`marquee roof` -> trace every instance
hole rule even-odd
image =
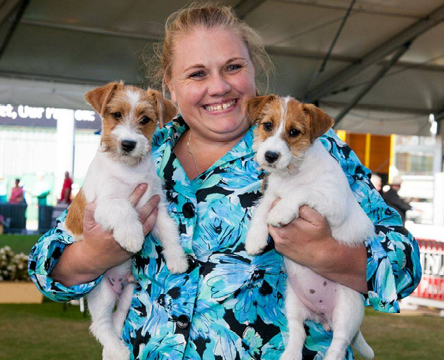
[[[431,112],[439,119],[444,117],[444,0],[227,0],[222,2],[233,7],[239,16],[260,33],[276,67],[276,75],[270,90],[283,95],[291,95],[308,102],[316,102],[338,121],[337,128],[356,132],[389,133],[428,135],[430,126],[428,118]],[[141,58],[142,52],[149,52],[152,44],[162,38],[164,21],[170,13],[186,5],[187,1],[173,0],[128,1],[110,0],[0,0],[0,103],[89,109],[82,95],[94,86],[121,79],[128,83],[146,85]],[[327,61],[324,70],[320,71],[323,61]]]

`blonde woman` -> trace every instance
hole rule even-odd
[[[133,273],[137,286],[122,335],[132,354],[132,359],[278,359],[285,349],[286,325],[284,306],[286,276],[281,253],[327,277],[361,292],[368,304],[381,311],[399,312],[398,299],[411,293],[421,279],[417,245],[409,233],[402,228],[400,220],[384,203],[369,182],[369,171],[362,166],[349,148],[330,132],[323,136],[323,142],[330,152],[343,166],[357,199],[375,225],[379,235],[359,248],[348,248],[333,240],[326,220],[311,208],[302,207],[299,218],[281,229],[270,228],[270,242],[263,254],[253,257],[246,253],[244,245],[250,219],[260,195],[261,181],[264,174],[253,159],[253,130],[245,112],[245,101],[257,93],[256,79],[268,69],[267,57],[258,35],[226,7],[210,5],[191,5],[171,15],[167,22],[165,39],[159,51],[159,68],[157,74],[182,114],[155,135],[153,155],[157,161],[158,173],[163,177],[171,213],[177,222],[182,238],[182,244],[190,259],[190,267],[186,274],[170,275],[161,254],[162,249],[149,233],[155,221],[157,199],[153,198],[141,209],[140,218],[147,234],[145,246],[134,258]],[[85,241],[72,244],[69,236],[61,229],[49,231],[32,250],[29,272],[40,289],[49,297],[56,300],[66,300],[81,297],[97,284],[105,270],[122,262],[132,256],[118,247],[110,234],[104,233],[93,221],[91,204],[84,221]],[[328,347],[332,335],[316,323],[306,322],[307,336],[303,359],[320,359]],[[134,190],[129,200],[135,205],[146,188],[146,184]],[[87,248],[91,258],[80,257]],[[353,359],[352,350],[348,349],[346,359]]]

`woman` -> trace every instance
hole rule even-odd
[[[66,171],[62,187],[60,198],[60,203],[64,203],[69,204],[71,203],[71,198],[72,186],[73,182],[69,175],[69,171]]]
[[[12,188],[11,193],[9,200],[9,203],[12,204],[20,204],[24,202],[24,195],[23,188],[19,185],[20,183],[20,179],[16,178],[15,181],[15,186]]]
[[[254,257],[247,255],[244,245],[250,218],[260,194],[261,179],[264,175],[253,159],[253,129],[245,114],[245,101],[256,94],[255,76],[265,69],[264,51],[257,34],[244,23],[234,17],[229,8],[206,5],[191,7],[173,14],[168,21],[166,35],[161,54],[161,77],[182,114],[155,135],[153,154],[158,166],[158,173],[164,180],[171,211],[179,226],[183,246],[190,258],[190,270],[185,274],[171,275],[165,266],[158,242],[149,235],[141,252],[135,255],[133,273],[138,284],[122,335],[136,359],[277,359],[284,349],[286,326],[284,307],[285,287],[285,273],[281,254],[309,267],[320,274],[360,291],[374,308],[389,312],[399,311],[398,299],[413,291],[420,279],[418,249],[414,240],[400,225],[399,218],[383,202],[369,182],[369,171],[361,166],[351,150],[330,132],[321,141],[343,166],[357,199],[375,224],[379,235],[360,248],[349,249],[333,240],[326,220],[311,208],[302,207],[299,218],[284,228],[269,228],[273,239],[262,255]],[[105,270],[122,262],[131,256],[118,247],[110,234],[104,233],[94,222],[92,215],[95,206],[90,204],[84,221],[85,241],[71,245],[71,238],[59,228],[46,234],[32,250],[29,274],[48,297],[57,300],[68,300],[82,296],[96,285]],[[328,347],[332,335],[315,323],[307,322],[308,335],[304,352],[304,359],[318,358]],[[155,221],[157,199],[153,198],[141,209],[140,218],[148,234]],[[143,184],[134,191],[129,200],[135,205],[147,186]],[[346,359],[354,358],[349,348]]]

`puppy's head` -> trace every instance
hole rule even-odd
[[[333,124],[333,119],[312,104],[303,104],[291,97],[279,97],[275,95],[254,97],[247,102],[247,114],[252,121],[258,124],[255,134],[254,147],[257,152],[256,159],[261,167],[270,172],[283,172],[287,173],[296,170],[306,151],[318,137],[325,133]]]
[[[150,89],[146,91],[133,86],[125,86],[122,82],[118,83],[114,82],[89,92],[84,96],[88,102],[102,116],[102,133],[101,144],[104,151],[108,152],[118,159],[130,165],[136,165],[151,149],[151,140],[157,125],[161,127],[178,113],[173,103],[167,100],[158,92]]]

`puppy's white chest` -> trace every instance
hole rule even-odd
[[[124,164],[116,162],[105,154],[98,152],[90,166],[83,187],[87,203],[101,199],[107,199],[128,198],[129,196],[139,184],[144,183],[148,184],[148,188],[136,208],[140,208],[149,198],[155,194],[161,194],[161,182],[156,173],[154,161],[149,157],[144,158],[139,164],[133,167],[129,167]]]
[[[286,198],[290,194],[298,191],[301,187],[300,182],[297,177],[286,177],[288,178],[277,176],[273,173],[269,178],[268,189],[267,187],[267,192],[271,193],[274,197],[282,199]]]

